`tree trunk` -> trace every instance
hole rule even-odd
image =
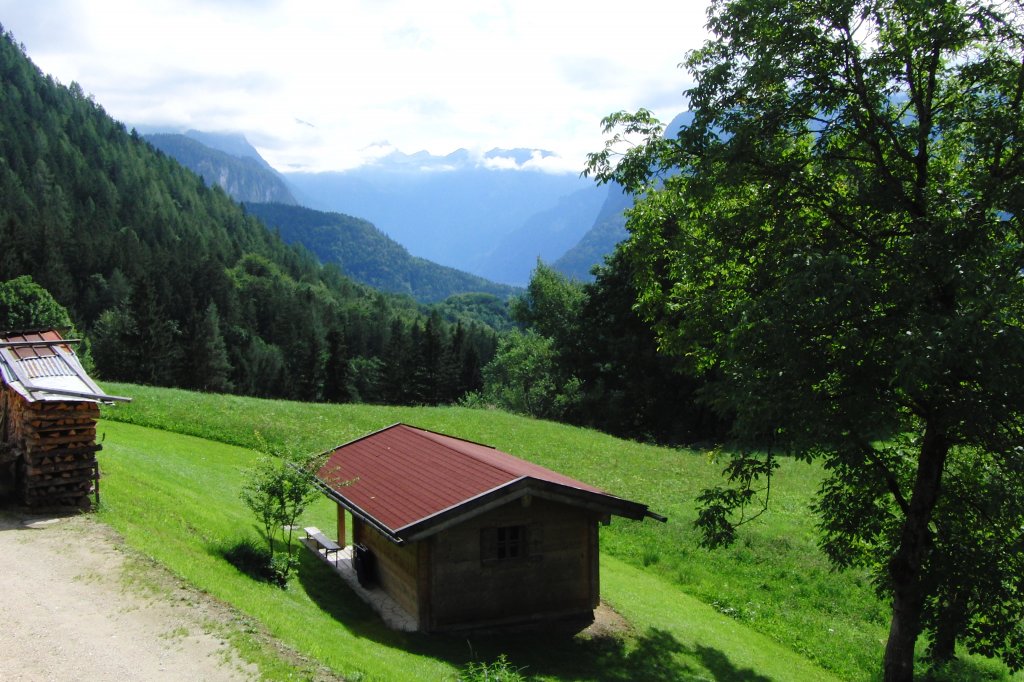
[[[930,657],[933,662],[940,663],[951,661],[955,656],[955,648],[957,636],[963,626],[966,615],[966,606],[965,599],[956,593],[942,610],[936,626],[930,651]]]
[[[921,571],[924,558],[931,542],[928,526],[939,495],[942,475],[949,445],[944,433],[930,423],[926,426],[912,494],[901,532],[900,544],[889,565],[890,576],[893,592],[893,610],[889,636],[884,655],[884,682],[909,682],[913,681],[915,644],[921,629],[921,615],[925,594]]]

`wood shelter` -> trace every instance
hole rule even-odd
[[[129,400],[122,397],[106,395],[87,374],[71,347],[78,340],[64,339],[55,329],[24,332],[0,332],[0,499],[14,499],[28,506],[89,507],[89,494],[98,493],[99,470],[95,454],[102,446],[96,443],[96,420],[99,416],[98,403]]]
[[[560,619],[591,621],[599,599],[598,523],[608,524],[612,515],[638,520],[648,517],[666,521],[642,504],[619,498],[587,484],[481,444],[398,423],[332,450],[317,475],[323,491],[338,504],[338,544],[345,546],[345,511],[351,514],[356,567],[362,582],[375,582],[417,621],[421,632],[499,626]]]

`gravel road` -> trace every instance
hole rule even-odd
[[[204,596],[177,585],[166,574],[124,551],[116,532],[86,515],[52,517],[0,510],[0,681],[60,681],[206,680],[211,681],[253,680],[259,676],[255,668],[240,661],[226,641],[210,633],[210,624],[225,621],[225,609]]]

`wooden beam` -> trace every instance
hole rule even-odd
[[[81,343],[81,339],[59,339],[57,340],[20,341],[10,341],[0,342],[0,348],[5,347],[17,348],[20,347],[50,347],[55,345],[72,344]]]

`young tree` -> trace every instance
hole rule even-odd
[[[557,345],[564,348],[572,346],[576,343],[580,331],[579,322],[581,311],[586,301],[585,287],[580,283],[567,277],[538,260],[537,265],[533,271],[525,293],[510,302],[511,317],[525,327],[531,328],[541,335],[554,339]]]
[[[885,680],[912,680],[915,642],[924,629],[947,626],[968,645],[1019,667],[1022,636],[1017,627],[979,648],[969,625],[988,612],[1018,623],[1024,610],[1019,572],[1005,598],[971,591],[965,617],[941,617],[937,599],[966,592],[985,563],[975,557],[952,568],[950,546],[958,535],[971,534],[970,546],[996,561],[1020,540],[1021,517],[1016,503],[1024,465],[1024,258],[1020,218],[1024,196],[1024,41],[1019,3],[883,0],[810,3],[717,0],[708,12],[712,39],[685,60],[697,83],[688,93],[695,120],[676,137],[664,139],[649,112],[610,115],[606,129],[645,139],[617,159],[621,133],[590,159],[589,170],[605,181],[614,179],[639,197],[629,216],[627,254],[637,271],[638,308],[653,323],[663,347],[691,360],[697,369],[714,369],[708,395],[713,404],[733,415],[735,436],[768,451],[767,457],[741,456],[728,469],[733,486],[704,492],[700,521],[711,546],[733,539],[737,510],[753,500],[759,480],[772,474],[775,451],[823,461],[828,473],[819,507],[825,549],[857,547],[860,561],[879,566],[879,589],[892,599],[892,621],[883,664]],[[1013,492],[994,504],[952,464],[962,459],[989,467],[989,475]],[[987,510],[972,527],[954,523],[954,509]],[[983,534],[1011,533],[994,543],[976,542]]]
[[[340,403],[348,402],[352,399],[351,374],[349,352],[344,333],[341,329],[335,328],[328,332],[325,340],[327,351],[327,356],[324,369],[324,399],[329,402]]]
[[[318,493],[310,471],[300,462],[294,461],[272,446],[257,432],[258,449],[262,452],[262,457],[250,471],[241,491],[241,498],[257,518],[269,548],[272,563],[282,582],[286,582],[295,562],[292,556],[294,526],[299,518]],[[277,539],[283,544],[283,550],[279,556],[276,546]]]

